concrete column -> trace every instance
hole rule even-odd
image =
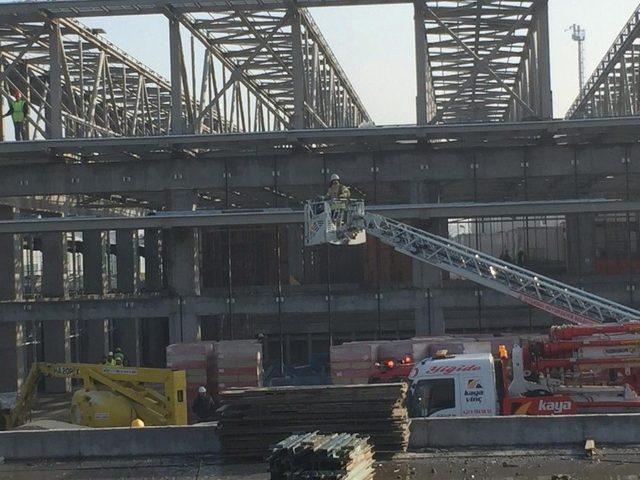
[[[596,253],[595,230],[595,215],[591,214],[574,214],[566,216],[567,259],[568,274],[580,277],[596,273]]]
[[[22,237],[18,235],[0,235],[0,300],[20,300],[22,297],[22,289],[23,271],[22,262],[23,258],[22,247]],[[14,207],[1,205],[0,208],[0,220],[12,220],[16,217],[17,211]]]
[[[108,276],[106,267],[108,247],[108,232],[91,230],[83,232],[83,270],[84,290],[86,294],[103,296],[108,289]],[[85,321],[85,334],[84,339],[87,343],[85,347],[86,357],[83,361],[91,363],[99,363],[109,349],[109,327],[107,319]]]
[[[70,322],[66,320],[56,320],[43,322],[43,336],[42,340],[44,349],[44,360],[47,362],[62,363],[67,363],[71,361],[70,346]],[[45,391],[48,393],[62,393],[71,391],[71,383],[70,379],[57,379],[45,378]]]
[[[164,368],[166,365],[166,347],[169,343],[168,322],[166,318],[146,318],[141,320],[141,328],[143,343],[143,362],[141,366],[153,368]]]
[[[160,231],[156,229],[147,229],[144,233],[145,270],[145,290],[149,292],[157,292],[162,290],[162,282],[161,259]]]
[[[119,293],[135,293],[138,291],[139,281],[138,235],[136,230],[116,230],[116,253],[117,275],[117,288]]]
[[[42,236],[42,253],[43,257],[42,274],[42,295],[45,297],[65,297],[68,291],[67,278],[67,248],[66,235],[63,233],[44,233]]]
[[[420,297],[414,312],[416,335],[439,335],[444,333],[444,316],[442,308],[439,303],[438,293],[442,287],[443,277],[443,272],[437,268],[416,260],[412,262],[413,272],[413,284],[414,288],[418,289]],[[422,224],[419,228],[423,228],[431,233],[445,237],[448,237],[448,219],[438,219],[430,222]]]
[[[92,230],[83,232],[83,270],[84,290],[86,294],[103,295],[108,291],[108,276],[106,267],[108,246],[108,232]]]
[[[171,343],[194,341],[200,339],[200,322],[191,305],[190,297],[195,297],[201,295],[200,268],[200,241],[198,228],[176,228],[165,231],[167,247],[165,251],[168,290],[176,297],[176,306],[175,313],[169,318],[169,335]],[[167,204],[171,211],[195,211],[195,192],[187,191],[170,191],[168,195]]]
[[[140,366],[142,352],[141,349],[141,322],[139,318],[122,318],[113,320],[115,331],[113,348],[121,347],[129,365],[134,366]]]
[[[293,74],[294,104],[294,113],[292,121],[292,127],[297,130],[305,128],[305,100],[306,92],[305,83],[304,60],[301,25],[300,11],[296,8],[290,8],[292,44]]]
[[[49,22],[49,63],[50,61],[49,72],[50,77],[49,86],[49,101],[50,107],[47,111],[47,133],[49,138],[62,138],[62,54],[62,46],[60,40],[60,28],[57,22]]]
[[[183,114],[183,107],[182,98],[183,94],[182,75],[182,71],[184,62],[179,20],[170,17],[169,22],[170,57],[171,79],[171,124],[170,126],[171,134],[178,135],[185,133]]]
[[[138,250],[138,238],[137,231],[129,230],[116,230],[117,282],[118,292],[132,294],[138,292],[139,265]],[[141,353],[140,342],[140,321],[136,318],[124,318],[113,321],[117,332],[114,348],[121,347],[129,365],[139,365]]]
[[[182,297],[178,297],[176,301],[175,311],[169,319],[169,342],[172,343],[192,342],[201,340],[201,326],[199,318],[194,311],[191,299]]]
[[[302,228],[297,225],[287,225],[287,235],[286,239],[287,243],[287,260],[289,280],[287,283],[295,285],[304,284],[303,252],[304,248],[304,234]]]
[[[5,323],[0,323],[0,360],[2,367],[0,374],[0,392],[13,392],[18,390],[27,374],[25,362],[24,331],[24,322],[7,322]]]
[[[427,289],[418,293],[421,296],[416,303],[417,306],[414,312],[416,336],[432,336],[443,335],[445,332],[444,310],[441,304],[441,300],[438,295],[440,292],[436,290]]]
[[[89,363],[100,363],[103,357],[109,350],[109,321],[106,319],[101,319],[99,320],[92,320],[86,321],[84,327],[86,331],[85,339],[86,343],[86,357],[82,360]]]
[[[42,277],[42,295],[46,298],[64,298],[67,294],[67,248],[66,235],[62,233],[44,233],[42,237],[42,252],[43,256]],[[48,362],[67,362],[71,361],[70,348],[70,323],[67,319],[43,322],[43,334],[44,360]],[[62,393],[66,391],[70,391],[71,383],[69,379],[45,379],[45,391],[52,393]]]
[[[200,242],[198,228],[175,228],[167,231],[167,249],[166,253],[167,263],[167,280],[169,289],[175,296],[200,296]],[[173,192],[169,193],[168,203],[169,209],[173,211],[195,211],[195,192],[185,191]]]
[[[0,392],[10,392],[17,391],[28,372],[25,371],[24,334],[24,322],[8,322],[0,324],[0,363],[3,367],[0,371]],[[0,235],[0,300],[20,300],[22,296],[22,237],[18,235]],[[7,206],[0,206],[0,220],[11,220],[15,218],[17,212],[15,208]]]

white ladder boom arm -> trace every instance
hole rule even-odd
[[[640,311],[627,307],[501,260],[444,238],[376,214],[365,213],[363,217],[365,231],[398,251],[416,259],[452,273],[483,286],[508,295],[532,306],[579,325],[595,325],[605,323],[626,323],[640,320]]]

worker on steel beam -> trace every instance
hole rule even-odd
[[[28,140],[25,136],[24,124],[27,117],[28,108],[28,104],[26,100],[22,98],[22,95],[20,91],[15,91],[14,98],[9,104],[9,110],[3,117],[11,116],[13,121],[15,132],[15,140],[17,141]]]

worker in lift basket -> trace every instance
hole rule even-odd
[[[341,183],[339,175],[333,173],[330,178],[330,184],[325,198],[331,201],[331,215],[333,223],[339,228],[346,221],[346,204],[349,200],[351,195],[350,189]]]
[[[328,192],[327,190],[326,198],[330,200],[349,200],[351,195],[350,189],[341,183],[339,175],[333,173],[330,178],[330,182]]]
[[[204,422],[213,420],[215,416],[216,407],[212,397],[208,394],[206,389],[203,385],[198,388],[198,393],[192,404],[192,410],[196,415],[199,422]]]

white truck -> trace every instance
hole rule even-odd
[[[494,359],[490,353],[479,353],[450,356],[443,354],[440,358],[428,359],[422,361],[415,366],[409,376],[411,382],[409,408],[412,417],[439,417],[490,416],[498,415],[499,407]]]

